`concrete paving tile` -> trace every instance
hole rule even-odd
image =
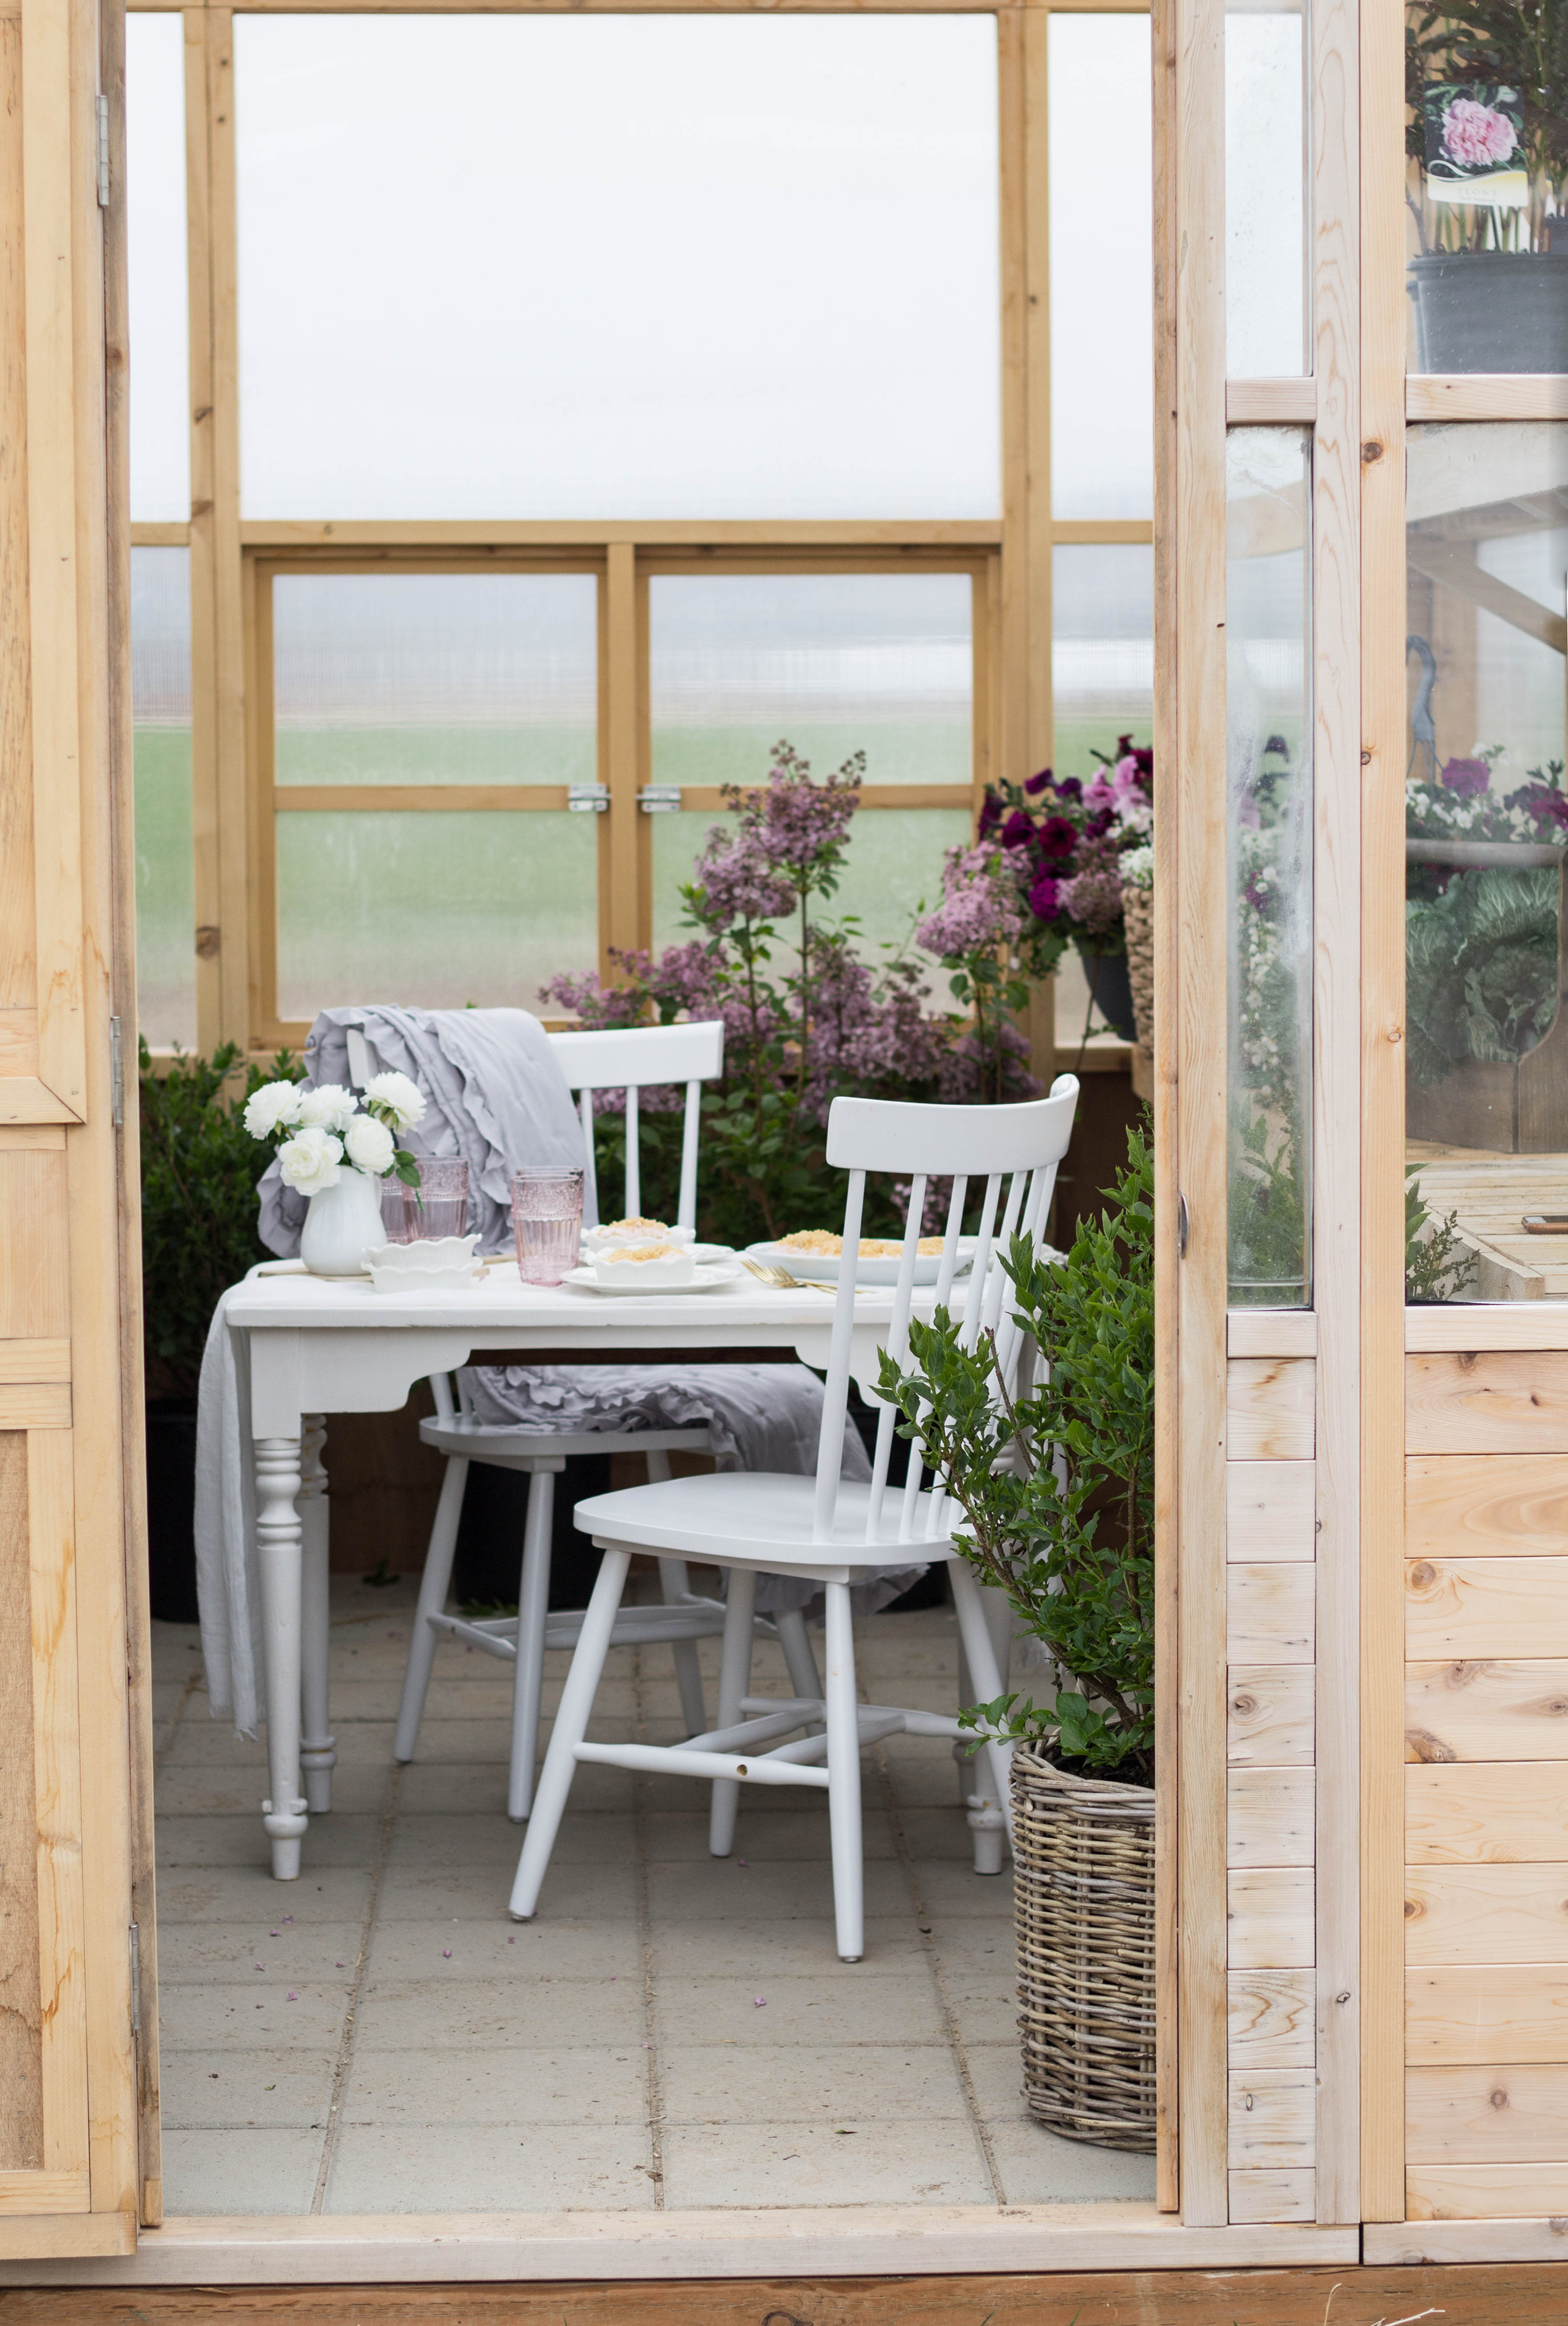
[[[165,2135],[171,2130],[229,2127],[324,2127],[331,2100],[335,2053],[324,2048],[318,2057],[300,2056],[286,2051],[261,2049],[233,2052],[174,2051],[164,2044],[160,2058],[161,2105]]]
[[[369,1870],[314,1867],[287,1884],[274,1880],[266,1863],[181,1869],[167,1865],[161,1847],[156,1881],[160,1952],[169,1926],[183,1923],[256,1924],[262,1930],[284,1926],[284,1916],[292,1915],[294,1921],[361,1922],[369,1897]]]
[[[535,1979],[545,1977],[641,1979],[641,1949],[637,1926],[630,1921],[554,1922],[538,1917],[525,1924],[493,1912],[483,1920],[436,1919],[380,1922],[374,1931],[366,1971],[370,1986],[422,1979],[443,1980],[479,1977]]]
[[[259,1832],[262,1803],[268,1791],[265,1757],[251,1768],[164,1764],[155,1780],[155,1808],[158,1818],[211,1815],[254,1819]],[[392,1764],[388,1754],[385,1760],[362,1765],[341,1761],[333,1773],[332,1802],[331,1818],[362,1817],[378,1820],[384,1812]]]
[[[670,2127],[663,2142],[666,2204],[669,2207],[847,2206],[861,2204],[985,2204],[994,2200],[977,2141],[968,2123],[938,2121],[903,2126],[845,2115],[832,2127],[819,2123]]]
[[[974,1835],[967,1823],[965,1810],[957,1802],[956,1792],[948,1800],[925,1806],[901,1800],[899,1813],[906,1843],[914,1859],[974,1868]],[[1002,1885],[1011,1896],[1010,1861],[1004,1853]],[[998,1877],[981,1877],[996,1883]]]
[[[821,1976],[826,1965],[836,1960],[833,1922],[831,1917],[751,1921],[730,1917],[714,1921],[653,1923],[650,1932],[654,1974],[661,1981],[733,1973],[756,1981],[761,1990],[769,1978]],[[854,1969],[858,1975],[907,1973],[924,1968],[926,1949],[908,1915],[871,1918],[865,1922],[865,1955]]]
[[[646,2126],[648,2120],[647,2057],[639,2040],[627,2039],[618,2051],[602,2042],[574,2048],[357,2051],[340,2112],[344,2125],[453,2126],[624,2124]]]
[[[162,2040],[175,2049],[227,2052],[247,2049],[336,2052],[349,2000],[343,1986],[313,1985],[292,1986],[269,1971],[254,1977],[254,1984],[162,1981],[160,1986],[160,2032]]]
[[[378,1920],[387,1921],[458,1917],[479,1921],[493,1914],[510,1931],[526,1927],[509,1920],[508,1903],[515,1866],[445,1867],[389,1864],[383,1877]],[[637,1869],[630,1864],[574,1865],[556,1861],[546,1878],[537,1920],[563,1924],[604,1921],[635,1921],[638,1912]]]
[[[324,2206],[329,2213],[521,2211],[613,2208],[619,2210],[651,2210],[654,2201],[648,2133],[641,2126],[582,2125],[574,2127],[515,2126],[508,2132],[487,2126],[434,2144],[425,2129],[345,2126],[340,2135]]]
[[[959,2037],[966,2049],[982,2045],[1016,2043],[1019,2008],[1014,1984],[1011,1977],[988,1981],[978,1977],[945,1982],[944,1994]]]
[[[860,1966],[826,1966],[818,1977],[798,1975],[766,1986],[758,1977],[690,1978],[655,1985],[655,2011],[659,2045],[777,2045],[930,2044],[943,2040],[943,2027],[932,1982],[924,1973],[863,1977]]]
[[[1013,1977],[1015,1971],[1016,1943],[1011,1914],[1004,1918],[952,1916],[933,1921],[930,1926],[936,1950],[946,1977],[965,1985],[977,1978],[985,1982]]]
[[[524,1839],[526,1826],[511,1824],[504,1813],[504,1772],[498,1773],[502,1800],[488,1813],[470,1813],[472,1791],[457,1786],[449,1810],[399,1813],[388,1849],[387,1866],[472,1867],[515,1865]],[[605,1811],[567,1816],[562,1822],[552,1856],[552,1866],[597,1866],[632,1862],[636,1847],[631,1816]]]
[[[1025,2115],[986,2123],[986,2130],[1007,2203],[1022,2204],[1118,2200],[1152,2200],[1155,2192],[1155,2160],[1153,2154],[1135,2154],[1061,2138]]]
[[[958,1769],[948,1750],[936,1755],[916,1752],[910,1748],[914,1740],[901,1738],[891,1741],[898,1749],[886,1754],[884,1763],[893,1799],[899,1805],[946,1811],[950,1809],[961,1826],[965,1805],[960,1801]],[[966,1782],[972,1787],[973,1781],[966,1776]]]
[[[509,1696],[486,1710],[476,1707],[467,1716],[426,1717],[420,1726],[412,1767],[453,1763],[477,1765],[508,1761],[511,1724]]]
[[[770,1789],[758,1788],[755,1807],[750,1798],[742,1803],[751,1847],[737,1840],[737,1850],[752,1865],[829,1859],[830,1840],[826,1795],[802,1808],[776,1807]],[[706,1808],[693,1811],[657,1810],[647,1816],[643,1826],[649,1861],[687,1861],[709,1858]],[[898,1853],[891,1819],[885,1812],[868,1806],[863,1815],[863,1855],[868,1860],[895,1858]]]
[[[423,2047],[482,2045],[496,2051],[618,2043],[625,2049],[642,2047],[641,1983],[630,1980],[517,1979],[508,1977],[446,1981],[416,1979],[382,1984],[361,1996],[356,2024],[356,2054],[374,2051],[406,2052],[415,2041]]]
[[[1012,1914],[1013,1885],[1005,1872],[1001,1877],[975,1875],[970,1853],[961,1862],[927,1858],[917,1861],[915,1870],[923,1901],[935,1920],[958,1916],[999,1917]]]
[[[159,1862],[174,1867],[269,1866],[270,1850],[257,1800],[252,1815],[171,1815],[158,1819],[157,1838]],[[322,1869],[370,1865],[377,1852],[380,1819],[336,1812],[312,1819],[303,1845],[302,1879]]]
[[[662,2049],[659,2071],[667,2125],[825,2124],[967,2118],[966,2101],[952,2053],[946,2044],[836,2044],[826,2047],[792,2039],[787,2029],[782,2041],[770,2044],[722,2046],[673,2044]]]
[[[182,1682],[201,1664],[200,1627],[154,1620],[150,1624],[152,1675],[154,1682],[172,1680]]]
[[[276,1917],[269,1923],[253,1918],[238,1923],[160,1922],[158,1937],[159,1980],[184,1984],[212,1981],[247,1985],[259,1977],[254,1966],[264,1963],[266,1977],[297,1986],[301,1978],[316,1985],[350,1984],[361,1936],[362,1920],[336,1923],[297,1919],[285,1925]]]
[[[238,1737],[227,1721],[212,1721],[205,1716],[204,1699],[198,1717],[188,1713],[163,1766],[167,1770],[251,1768],[258,1772],[266,1792],[266,1756],[264,1731],[262,1740]],[[393,1721],[358,1721],[341,1717],[334,1707],[332,1722],[340,1773],[345,1766],[384,1765],[390,1763]]]
[[[166,2130],[163,2145],[164,2201],[169,2215],[230,2215],[235,2213],[300,2216],[310,2211],[324,2136],[319,2129]]]
[[[1011,2042],[977,2042],[966,2047],[965,2055],[978,2112],[988,2123],[1028,2120],[1022,2092],[1022,2069],[1020,2042],[1015,2032]]]
[[[760,1863],[751,1857],[743,1803],[733,1857],[649,1865],[649,1907],[655,1922],[737,1917],[749,1921],[767,1916],[830,1918],[833,1912],[831,1870],[825,1858],[819,1861]],[[868,1916],[879,1918],[911,1911],[902,1868],[894,1861],[871,1860],[864,1868],[864,1909]]]

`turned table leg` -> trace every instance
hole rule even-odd
[[[308,1825],[306,1800],[301,1794],[300,1746],[302,1699],[301,1637],[302,1592],[302,1522],[295,1501],[301,1490],[302,1446],[298,1437],[259,1437],[255,1441],[258,1559],[261,1581],[270,1797],[263,1803],[264,1827],[271,1841],[274,1876],[284,1881],[299,1877],[301,1842]]]
[[[329,1691],[330,1609],[330,1512],[327,1475],[322,1456],[325,1440],[324,1418],[317,1414],[303,1417],[300,1506],[303,1569],[301,1655],[303,1731],[300,1757],[309,1812],[327,1813],[331,1807],[331,1773],[336,1763],[335,1738],[330,1732]]]

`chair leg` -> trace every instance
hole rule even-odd
[[[532,1798],[541,1709],[544,1649],[549,1580],[555,1473],[542,1468],[531,1475],[526,1518],[520,1581],[507,1813],[513,1823],[528,1818]]]
[[[509,1901],[509,1911],[514,1919],[526,1920],[534,1916],[575,1770],[575,1747],[583,1741],[630,1568],[630,1552],[609,1549],[604,1553],[556,1713]]]
[[[982,1592],[974,1573],[961,1558],[949,1561],[949,1574],[959,1629],[977,1701],[991,1702],[1004,1693],[996,1655],[988,1626]],[[1010,1781],[1012,1747],[993,1742],[984,1748],[984,1758],[988,1767],[990,1787],[1007,1823],[1008,1836],[1012,1838]]]
[[[757,1577],[754,1569],[738,1568],[730,1569],[718,1697],[717,1726],[721,1730],[739,1722],[742,1700],[748,1691],[752,1651],[754,1608]],[[710,1854],[722,1858],[733,1851],[740,1788],[737,1780],[716,1780],[713,1785],[710,1820]]]
[[[443,1611],[449,1590],[469,1465],[465,1457],[448,1458],[424,1568],[395,1735],[394,1760],[409,1763],[414,1756],[434,1660],[436,1636],[426,1618]]]
[[[863,1953],[863,1883],[860,1746],[851,1605],[847,1585],[826,1584],[826,1699],[829,1808],[836,1943],[841,1960],[860,1961]]]
[[[688,1640],[672,1643],[677,1685],[687,1735],[705,1734],[706,1717],[697,1642]],[[661,1597],[666,1605],[677,1604],[689,1594],[689,1577],[686,1561],[672,1558],[658,1558]],[[665,1449],[652,1449],[645,1456],[649,1483],[668,1481],[672,1474],[668,1453]]]
[[[798,1698],[811,1699],[822,1698],[823,1687],[809,1638],[804,1609],[798,1608],[779,1613],[774,1618],[792,1689]]]

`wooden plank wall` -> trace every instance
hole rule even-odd
[[[1405,1724],[1405,2194],[1412,2219],[1568,2214],[1568,1353],[1416,1354],[1406,1358]]]
[[[1232,1357],[1227,1366],[1226,1560],[1228,2190],[1232,2222],[1316,2219],[1315,1601],[1316,1590],[1315,1363],[1311,1358]]]

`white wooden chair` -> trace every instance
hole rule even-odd
[[[855,1323],[854,1270],[844,1270],[835,1299],[816,1478],[747,1473],[662,1481],[583,1501],[574,1517],[604,1553],[555,1723],[509,1903],[516,1919],[534,1916],[577,1763],[589,1762],[713,1780],[709,1850],[721,1857],[732,1851],[740,1782],[814,1786],[827,1792],[838,1954],[858,1961],[863,1943],[860,1751],[895,1732],[958,1737],[957,1721],[924,1711],[858,1703],[849,1586],[906,1544],[948,1565],[965,1660],[980,1701],[1003,1693],[1002,1678],[976,1576],[954,1548],[944,1493],[920,1493],[918,1462],[896,1500],[886,1492],[894,1413],[882,1407],[870,1484],[842,1482],[840,1465]],[[843,1247],[857,1249],[868,1169],[910,1179],[909,1207],[887,1348],[906,1359],[917,1242],[929,1177],[955,1177],[935,1297],[949,1303],[968,1181],[986,1175],[978,1242],[964,1303],[963,1342],[974,1348],[982,1332],[994,1333],[1002,1377],[1016,1381],[1024,1339],[1000,1260],[1018,1231],[1041,1242],[1058,1165],[1069,1144],[1078,1089],[1075,1077],[1059,1076],[1045,1100],[1003,1107],[926,1106],[844,1098],[832,1104],[826,1159],[850,1171]],[[607,1650],[615,1638],[633,1552],[715,1563],[730,1571],[716,1727],[676,1746],[589,1743],[585,1735]],[[826,1686],[786,1701],[748,1696],[752,1604],[759,1570],[813,1577],[825,1588]],[[1009,1747],[985,1745],[993,1796],[1006,1814]]]
[[[527,1818],[533,1792],[546,1650],[575,1646],[583,1619],[582,1611],[547,1612],[555,1481],[570,1456],[627,1450],[645,1455],[650,1480],[668,1479],[671,1450],[709,1450],[708,1429],[573,1431],[494,1423],[477,1417],[459,1382],[443,1375],[431,1379],[437,1414],[421,1423],[421,1437],[448,1457],[424,1571],[396,1732],[393,1756],[405,1763],[414,1758],[439,1634],[515,1665],[507,1813],[517,1822]],[[639,1211],[639,1089],[674,1083],[686,1084],[677,1224],[695,1228],[701,1086],[722,1072],[723,1025],[715,1023],[555,1034],[547,1037],[581,1107],[587,1161],[584,1216],[597,1217],[593,1160],[593,1098],[599,1091],[625,1090],[626,1169],[622,1216]],[[470,1621],[446,1610],[469,1465],[474,1461],[530,1476],[521,1558],[518,1617]],[[703,1727],[705,1715],[696,1642],[723,1632],[723,1605],[691,1595],[686,1563],[673,1555],[658,1561],[663,1605],[621,1609],[611,1644],[672,1644],[684,1717],[694,1733]],[[815,1682],[816,1667],[803,1618],[798,1613],[776,1619],[794,1686]],[[374,1050],[361,1032],[349,1030],[350,1075],[359,1084],[378,1069]]]

